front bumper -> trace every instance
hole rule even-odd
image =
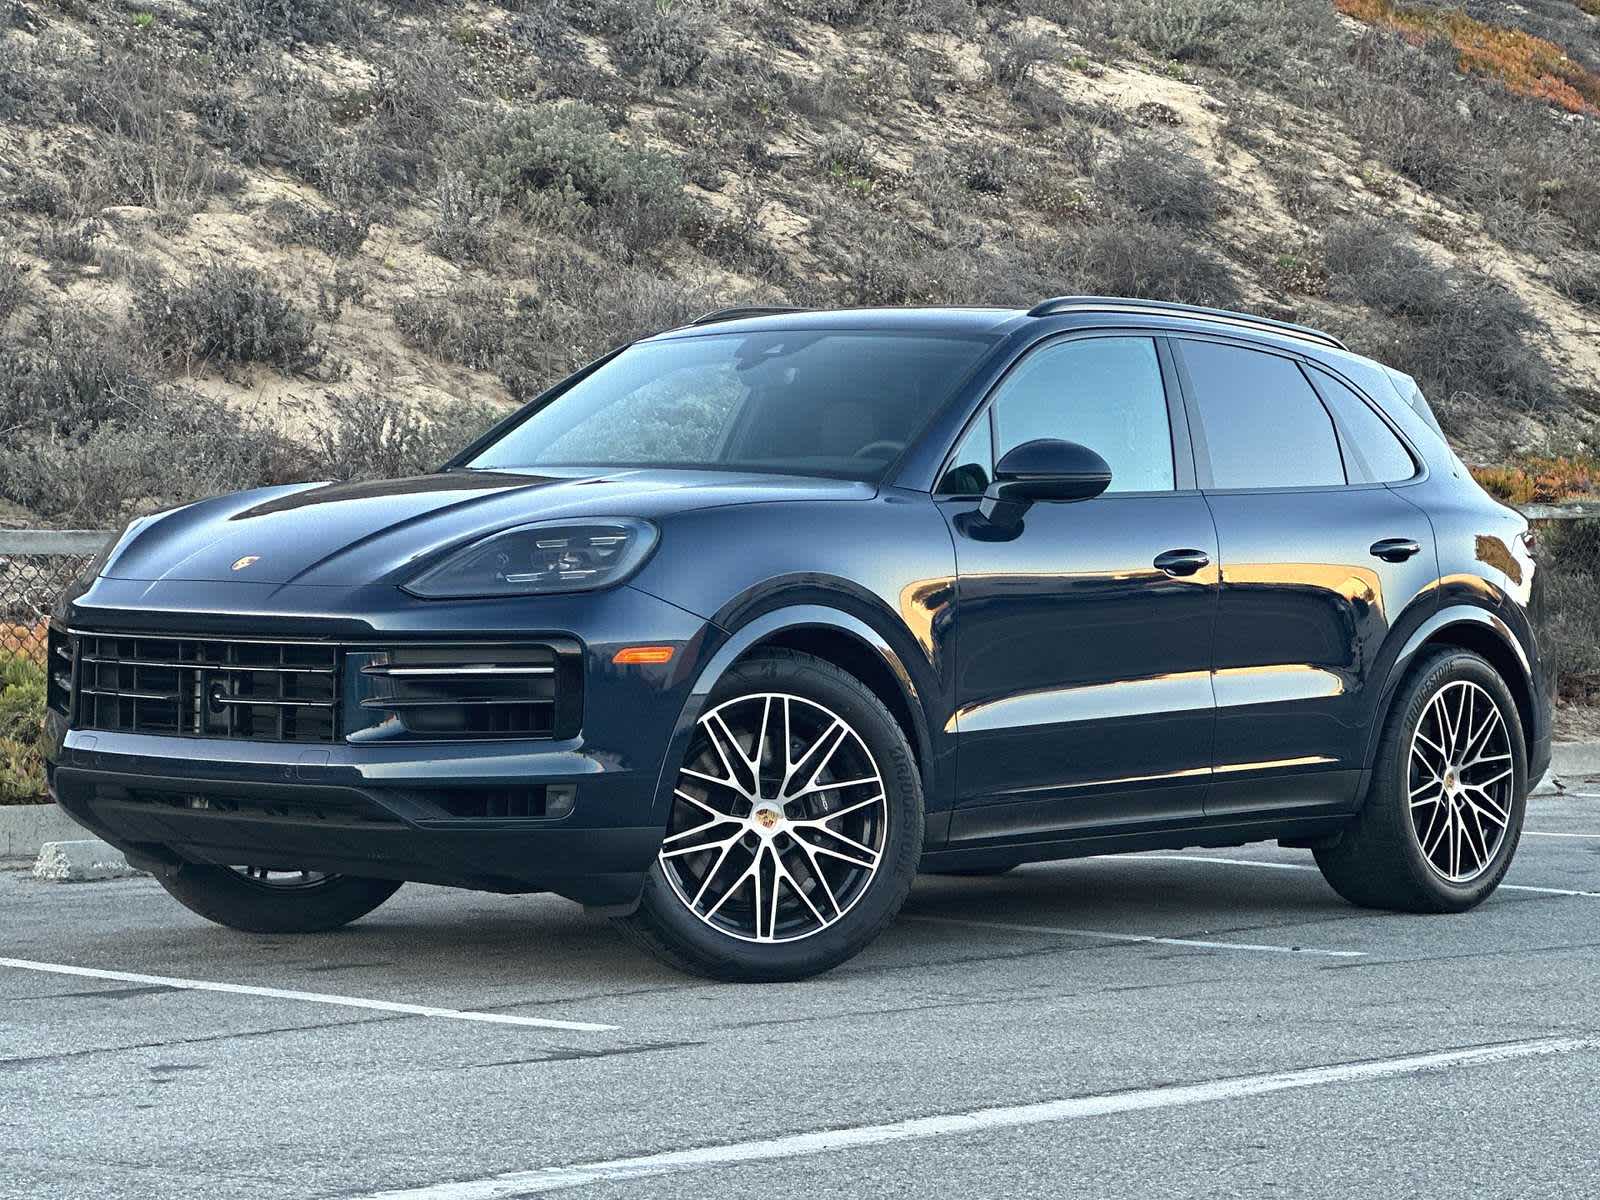
[[[625,903],[634,898],[662,837],[662,825],[651,819],[655,771],[594,771],[592,761],[573,750],[548,746],[533,754],[511,746],[431,747],[429,757],[408,759],[362,750],[308,751],[304,748],[75,731],[69,733],[49,774],[56,801],[77,821],[152,870],[188,862],[316,870],[506,892],[552,891],[593,906]],[[499,784],[530,791],[548,786],[576,787],[577,800],[572,815],[562,818],[452,818],[437,798]],[[592,824],[607,813],[622,823]]]
[[[583,676],[581,725],[570,737],[379,742],[341,738],[325,743],[257,741],[72,727],[53,711],[47,719],[49,779],[56,800],[78,821],[152,870],[187,862],[315,870],[507,892],[551,891],[590,905],[624,905],[635,899],[666,825],[671,788],[663,795],[662,768],[680,726],[692,680],[722,639],[718,630],[692,614],[628,587],[588,596],[497,604],[433,605],[388,599],[393,608],[353,606],[334,617],[326,589],[278,589],[246,615],[223,607],[240,595],[215,588],[216,606],[194,604],[182,612],[93,602],[123,588],[98,586],[58,615],[75,630],[155,636],[197,632],[213,637],[261,635],[323,639],[343,645],[381,640],[391,644],[567,637],[581,649]],[[671,664],[620,667],[611,662],[617,648],[633,643],[672,644],[679,649]],[[572,799],[543,816],[545,793]]]

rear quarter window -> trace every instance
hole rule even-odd
[[[1397,482],[1409,479],[1416,473],[1416,465],[1410,453],[1384,419],[1357,393],[1333,376],[1312,366],[1313,378],[1354,446],[1354,453],[1371,482]]]

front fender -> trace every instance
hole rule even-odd
[[[702,665],[688,693],[663,758],[651,819],[665,829],[670,814],[678,762],[682,762],[694,729],[716,684],[750,649],[778,635],[799,630],[825,630],[848,636],[881,658],[897,682],[913,720],[920,758],[925,764],[934,761],[924,695],[903,658],[880,631],[855,615],[820,604],[796,604],[767,611],[747,622],[730,635]]]

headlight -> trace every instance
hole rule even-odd
[[[593,518],[574,521],[546,521],[495,533],[458,551],[402,586],[407,591],[422,598],[439,599],[581,592],[622,583],[643,565],[659,538],[654,524],[634,518]]]

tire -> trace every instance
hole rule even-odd
[[[679,970],[720,981],[786,982],[820,974],[853,957],[895,918],[915,878],[923,841],[923,802],[919,774],[904,732],[879,699],[859,680],[825,660],[794,651],[773,650],[734,666],[711,692],[679,771],[674,807],[659,854],[647,873],[639,906],[616,922],[638,944]]]
[[[1430,655],[1402,682],[1386,719],[1365,804],[1335,845],[1314,851],[1325,878],[1342,897],[1359,906],[1410,912],[1462,912],[1484,901],[1503,880],[1520,838],[1526,805],[1527,755],[1518,710],[1505,682],[1487,661],[1472,652],[1450,649]]]
[[[335,875],[290,883],[263,882],[233,867],[186,864],[170,874],[158,875],[158,880],[167,891],[188,909],[218,924],[244,932],[270,934],[326,932],[342,927],[377,909],[401,886],[400,882]]]

